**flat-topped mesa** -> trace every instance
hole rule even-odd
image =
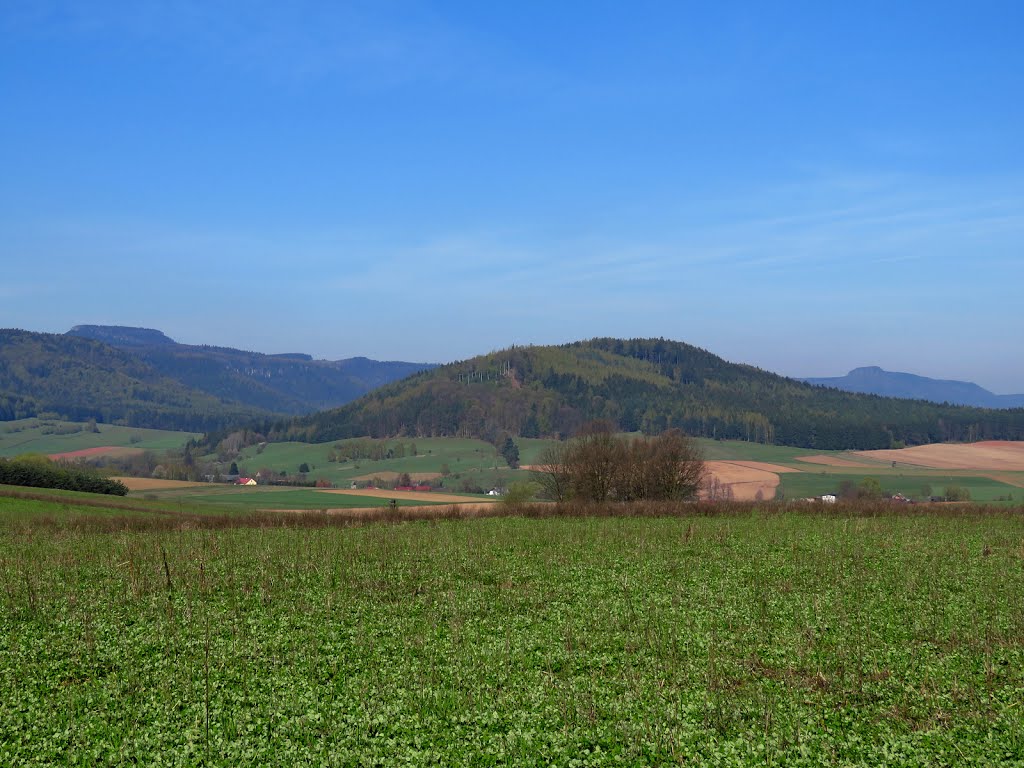
[[[997,409],[1024,407],[1024,394],[995,394],[972,382],[931,378],[911,373],[888,371],[876,366],[866,366],[852,369],[846,376],[826,378],[803,378],[807,383],[835,388],[846,391],[907,399],[917,399],[937,403],[947,402],[952,404]]]
[[[175,345],[175,341],[159,330],[139,327],[95,325],[84,324],[75,326],[68,331],[66,335],[82,337],[99,341],[119,347],[138,347]]]

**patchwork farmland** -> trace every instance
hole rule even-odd
[[[974,501],[1010,504],[1024,496],[1024,450],[1021,443],[997,442],[928,445],[892,451],[820,451],[743,442],[700,439],[699,444],[708,462],[709,475],[716,480],[717,494],[739,500],[800,498],[837,492],[844,481],[856,484],[872,477],[887,491],[920,500],[953,485],[967,487]],[[391,446],[403,445],[405,455],[390,458],[332,461],[332,453],[352,440],[327,443],[274,443],[245,447],[236,460],[241,473],[249,477],[264,469],[296,475],[304,463],[310,470],[306,478],[346,490],[352,485],[393,485],[406,473],[412,483],[441,484],[437,492],[481,501],[480,492],[531,480],[531,473],[550,440],[517,439],[522,469],[511,470],[492,443],[447,437],[378,441]],[[93,433],[87,424],[32,419],[5,423],[0,431],[0,457],[32,452],[70,460],[120,457],[179,448],[196,434],[136,429],[99,424]],[[264,508],[263,489],[229,489],[208,482],[191,485],[151,478],[121,478],[135,494],[171,498],[186,503],[192,497],[239,507]],[[325,505],[316,491],[294,490],[292,496],[303,510]],[[415,500],[424,504],[437,503],[437,496],[422,495]],[[216,455],[201,458],[216,461]]]
[[[923,446],[947,457],[943,466],[923,463],[921,448],[881,452],[824,452],[733,441],[697,440],[706,458],[710,476],[716,479],[719,497],[747,500],[791,499],[837,492],[844,482],[860,483],[866,478],[876,478],[885,490],[919,500],[940,493],[948,485],[968,486],[974,500],[998,503],[1012,503],[1024,485],[1024,461],[1017,443],[988,443],[973,445]],[[250,475],[260,467],[293,473],[304,462],[312,469],[307,477],[345,488],[353,483],[394,482],[401,473],[408,473],[413,482],[440,480],[443,492],[466,493],[467,488],[507,487],[511,483],[529,480],[549,440],[520,440],[522,468],[510,470],[493,445],[482,441],[446,438],[416,439],[416,455],[375,460],[365,459],[336,463],[327,460],[333,450],[344,443],[279,443],[247,448],[237,463]],[[401,441],[380,441],[387,446]]]

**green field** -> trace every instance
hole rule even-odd
[[[87,507],[1,498],[0,587],[0,764],[323,765],[990,765],[1024,765],[1024,510],[993,512],[971,508],[911,514],[843,507],[822,516],[783,506],[701,508],[680,506],[669,517],[519,517],[340,528],[256,527],[166,529],[167,514],[152,517],[164,527],[119,532],[96,528]]]
[[[894,472],[885,473],[859,471],[840,473],[826,471],[806,474],[790,473],[780,475],[780,487],[786,500],[836,493],[843,481],[847,480],[856,484],[865,478],[878,479],[884,494],[902,493],[909,498],[919,499],[926,496],[924,491],[927,486],[933,495],[943,495],[945,487],[954,485],[968,488],[972,502],[1020,502],[1024,497],[1024,488],[1017,487],[984,477],[938,471],[922,471],[918,473]]]
[[[69,491],[46,490],[34,488],[16,488],[0,485],[0,529],[8,529],[24,524],[30,527],[44,520],[63,523],[96,516],[109,517],[128,515],[135,517],[147,517],[160,514],[162,509],[155,505],[151,511],[144,511],[146,505],[124,499],[116,500],[106,497]]]
[[[455,438],[398,438],[385,441],[389,446],[401,443],[408,447],[415,443],[418,456],[377,460],[363,459],[339,463],[328,462],[328,454],[335,445],[344,445],[352,440],[317,444],[294,442],[249,446],[236,461],[243,474],[254,474],[262,467],[293,474],[304,462],[311,467],[310,478],[328,480],[340,486],[348,483],[353,478],[388,472],[439,473],[447,467],[452,476],[445,479],[445,486],[456,489],[463,479],[472,479],[482,486],[504,485],[520,476],[511,470],[492,444],[480,440]],[[698,443],[707,459],[791,462],[800,456],[821,455],[822,451],[765,445],[738,441],[719,441],[700,439]],[[515,438],[520,450],[520,464],[531,465],[538,463],[544,450],[557,441],[542,439]]]
[[[236,462],[242,474],[253,475],[263,468],[295,474],[304,462],[311,468],[309,479],[325,479],[340,487],[347,486],[354,478],[370,478],[379,473],[449,473],[444,482],[446,489],[458,491],[464,481],[468,480],[484,488],[506,485],[517,476],[491,444],[480,440],[453,438],[402,438],[384,441],[391,446],[401,443],[408,449],[415,443],[417,455],[409,453],[405,457],[379,460],[359,459],[342,462],[330,462],[327,457],[335,445],[345,445],[348,441],[314,444],[297,442],[273,443],[245,448]],[[521,464],[529,464],[552,441],[520,439]]]
[[[199,486],[178,491],[165,491],[148,494],[167,501],[180,500],[191,505],[214,505],[243,510],[274,509],[327,509],[385,507],[390,505],[390,499],[367,496],[353,496],[342,494],[332,494],[310,489],[295,489],[280,487]],[[396,500],[397,506],[410,506],[429,505],[435,502]]]
[[[87,430],[85,423],[32,418],[15,421],[0,422],[0,457],[11,457],[25,453],[53,454],[105,446],[128,447],[159,451],[181,448],[189,439],[198,438],[200,434],[119,426],[107,424],[98,424],[96,433]],[[62,430],[67,431],[81,427],[81,431],[59,434]]]
[[[840,455],[840,452],[815,450],[771,445],[741,441],[726,441],[706,439],[696,439],[706,460],[728,460],[759,461],[773,463],[788,463],[805,456],[823,455]]]

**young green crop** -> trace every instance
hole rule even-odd
[[[712,516],[511,518],[354,527],[101,532],[24,524],[0,531],[0,764],[343,765],[622,765],[1023,764],[1024,519],[1020,514],[961,510],[956,515],[777,511],[766,508]]]

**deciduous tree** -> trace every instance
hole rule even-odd
[[[656,437],[643,437],[631,439],[614,434],[607,423],[589,423],[580,434],[567,443],[550,446],[541,456],[536,475],[545,495],[559,501],[574,499],[593,501],[674,500],[696,498],[705,478],[705,466],[699,449],[694,442],[675,430]]]

